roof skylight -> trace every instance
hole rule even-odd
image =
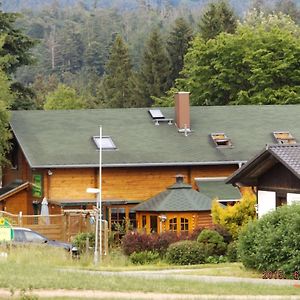
[[[218,148],[228,148],[232,147],[232,143],[231,139],[228,138],[225,133],[213,133],[212,132],[211,137],[215,144]]]
[[[296,140],[295,139],[289,131],[276,131],[278,132],[273,132],[273,134],[276,140],[279,144],[296,144]]]
[[[152,118],[155,119],[163,119],[165,118],[160,109],[149,109],[148,111]]]
[[[102,136],[101,146],[102,150],[116,150],[117,148],[114,143],[111,137],[109,136]],[[95,136],[94,135],[93,140],[96,145],[99,150],[100,148],[100,138],[99,136]]]

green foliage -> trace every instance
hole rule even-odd
[[[183,67],[184,57],[187,51],[189,44],[193,37],[193,33],[191,28],[187,22],[182,18],[177,18],[167,39],[167,51],[169,55],[171,66],[171,71],[170,78],[172,86],[175,80],[175,79],[179,77],[179,74]]]
[[[100,96],[102,99],[102,101],[106,107],[130,107],[131,105],[130,100],[131,92],[129,88],[129,80],[132,75],[132,68],[129,55],[128,49],[123,40],[118,34],[112,47],[109,59],[105,67],[106,73],[103,80],[100,90]]]
[[[191,91],[191,101],[193,105],[215,105],[238,104],[291,104],[300,102],[300,80],[299,63],[300,51],[299,28],[289,17],[282,15],[272,15],[266,16],[253,12],[246,19],[244,23],[240,24],[234,34],[221,33],[215,39],[211,39],[206,42],[199,36],[195,38],[185,57],[185,64],[182,72],[183,78],[177,79],[175,90]]]
[[[221,1],[209,3],[207,11],[203,15],[200,20],[199,26],[201,35],[204,40],[208,40],[214,38],[222,32],[233,33],[235,32],[237,25],[237,18],[234,13],[233,9],[229,6],[228,1],[222,0]]]
[[[150,264],[154,263],[158,261],[160,256],[158,252],[148,251],[144,251],[140,252],[135,252],[130,255],[130,261],[134,264],[139,265]]]
[[[300,239],[299,230],[300,232],[300,206],[296,204],[289,206],[283,206],[272,212],[265,215],[260,219],[249,224],[241,234],[239,238],[238,250],[242,263],[248,268],[252,268],[261,271],[271,271],[273,272],[281,270],[288,276],[292,276],[295,271],[299,271]]]
[[[237,249],[237,245],[238,247],[237,241],[234,241],[229,244],[228,243],[226,254],[226,256],[229,262],[236,262],[238,260]]]
[[[6,13],[0,10],[0,29],[1,35],[5,37],[3,46],[0,50],[0,57],[9,57],[6,63],[2,64],[2,70],[7,74],[11,74],[16,71],[17,68],[21,66],[31,64],[33,61],[29,51],[35,44],[34,40],[22,33],[22,31],[16,28],[15,23],[19,15],[15,13]]]
[[[205,229],[198,235],[197,242],[202,245],[205,253],[205,257],[212,256],[216,256],[224,254],[226,250],[226,245],[222,236],[217,232],[213,230]]]
[[[205,258],[205,263],[212,264],[224,263],[227,262],[227,258],[225,256],[221,255],[219,256],[209,256]]]
[[[59,84],[56,90],[47,94],[46,99],[46,101],[44,105],[44,109],[47,110],[71,109],[80,109],[84,108],[85,105],[83,99],[79,96],[77,94],[75,90],[75,89],[69,87],[63,84]]]
[[[248,192],[243,195],[243,196],[240,202],[237,203],[232,206],[223,207],[216,201],[213,202],[212,209],[212,218],[214,223],[220,225],[229,231],[233,238],[236,239],[239,233],[246,224],[251,220],[256,219],[256,209],[255,211],[256,197],[252,193]]]
[[[158,30],[153,30],[145,46],[141,68],[139,76],[139,88],[141,92],[142,97],[142,102],[144,102],[146,106],[150,106],[154,103],[151,97],[159,97],[163,96],[170,86],[170,65],[167,53],[161,36]]]
[[[205,262],[205,256],[204,252],[203,245],[197,242],[193,241],[181,241],[171,244],[167,250],[166,256],[166,260],[171,264],[186,265],[200,264]]]
[[[95,233],[91,232],[87,233],[80,233],[76,235],[73,241],[73,243],[79,250],[81,252],[89,250],[90,249],[86,249],[87,244],[87,240],[88,240],[88,244],[91,249],[93,249],[95,246]]]

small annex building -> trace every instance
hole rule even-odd
[[[199,227],[208,227],[212,226],[211,209],[212,203],[212,199],[204,194],[193,189],[191,185],[184,183],[184,175],[176,175],[176,183],[167,188],[166,190],[143,202],[135,207],[136,215],[138,223],[138,230],[142,231],[143,230],[147,233],[156,232],[160,233],[168,231],[175,232],[178,234],[189,234],[193,232],[193,230]]]
[[[269,145],[262,151],[227,179],[227,183],[236,186],[246,186],[251,187],[257,193],[257,208],[258,218],[282,205],[288,204],[288,205],[294,202],[300,202],[300,144],[282,144],[280,145]]]

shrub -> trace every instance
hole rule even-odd
[[[229,244],[228,243],[226,254],[227,258],[229,262],[236,262],[238,260],[237,249],[237,241],[234,241]]]
[[[153,243],[153,250],[154,250],[161,254],[159,255],[164,255],[166,252],[169,245],[178,241],[179,239],[179,238],[175,232],[165,232],[163,233],[152,237]]]
[[[224,227],[218,224],[216,224],[210,229],[213,230],[219,233],[223,238],[225,243],[229,244],[232,240],[232,236],[230,232]]]
[[[223,263],[227,261],[226,257],[225,257],[222,255],[218,256],[209,256],[205,258],[205,262],[207,263],[214,264]]]
[[[158,252],[150,251],[144,251],[140,252],[134,252],[130,255],[130,259],[133,264],[139,264],[141,265],[154,263],[158,261],[160,256]]]
[[[95,244],[95,233],[91,232],[88,233],[80,233],[76,235],[73,241],[73,244],[78,248],[80,252],[86,251],[87,239],[90,241],[88,243],[90,248],[94,248]]]
[[[267,214],[260,219],[250,223],[240,235],[238,246],[238,252],[241,260],[245,267],[252,268],[262,271],[269,271],[273,272],[281,270],[288,276],[299,270],[300,242],[300,205],[284,206],[279,208],[275,211]]]
[[[170,264],[186,265],[199,264],[204,263],[205,259],[204,255],[203,246],[195,241],[180,241],[170,245],[166,253],[166,259]]]
[[[204,249],[206,258],[208,256],[221,255],[225,253],[226,249],[226,245],[222,236],[217,232],[212,230],[204,229],[200,234],[197,239],[198,243],[202,244],[202,248]]]
[[[133,232],[131,231],[126,234],[122,239],[122,243],[121,244],[123,252],[127,255],[130,255],[135,252],[151,251],[154,247],[155,238],[157,238],[153,235],[148,235],[145,233],[141,234],[137,232]]]
[[[196,241],[199,235],[204,229],[204,227],[199,227],[195,228],[191,234],[190,233],[189,240]]]
[[[234,239],[237,239],[239,233],[246,224],[250,221],[256,218],[256,209],[255,211],[256,198],[254,194],[249,192],[244,194],[240,202],[237,203],[232,206],[228,206],[224,208],[220,206],[220,204],[216,201],[213,202],[212,209],[212,214],[213,222],[222,226],[228,230]]]

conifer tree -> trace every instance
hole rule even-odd
[[[186,21],[182,18],[175,19],[175,23],[169,35],[167,42],[167,49],[170,59],[171,66],[171,70],[170,79],[173,86],[175,79],[179,77],[179,72],[183,69],[184,55],[186,54],[189,44],[193,37],[193,33],[191,28]]]
[[[153,103],[153,97],[159,97],[163,96],[170,86],[171,81],[170,78],[170,64],[168,56],[159,31],[155,29],[151,32],[149,40],[146,43],[142,60],[139,81],[142,97],[143,104],[150,107]]]
[[[236,29],[237,25],[237,19],[232,9],[226,0],[220,0],[222,1],[210,3],[207,11],[203,15],[200,20],[199,26],[201,35],[204,40],[208,40],[214,38],[222,32],[234,33]]]
[[[129,79],[132,74],[132,67],[127,46],[120,35],[117,35],[111,49],[110,56],[108,61],[105,67],[105,74],[101,86],[100,96],[105,106],[110,107],[130,107],[129,98]]]

